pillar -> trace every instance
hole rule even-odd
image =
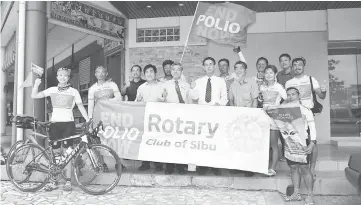
[[[6,135],[5,134],[6,122],[7,121],[6,116],[7,118],[6,95],[5,86],[7,83],[7,73],[4,71],[2,69],[5,59],[5,47],[1,47],[1,51],[0,76],[0,136]]]
[[[39,1],[28,1],[26,4],[26,27],[25,31],[26,35],[25,40],[25,77],[31,70],[31,64],[32,62],[37,65],[46,69],[46,53],[47,25],[48,23],[46,15],[47,2]],[[27,115],[33,116],[33,112],[36,118],[42,121],[45,120],[45,99],[41,99],[33,100],[31,97],[31,93],[32,87],[27,87],[29,88],[24,88],[24,114]],[[43,81],[39,88],[39,91],[43,90],[45,82],[43,78],[42,82]]]

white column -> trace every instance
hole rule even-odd
[[[5,54],[5,47],[1,47],[1,52],[0,71],[0,136],[4,135],[5,134],[6,122],[7,111],[6,106],[6,93],[4,89],[4,88],[7,83],[7,77],[6,72],[2,70],[3,64],[4,66]]]
[[[20,1],[19,4],[19,22],[18,31],[17,36],[18,34],[17,48],[18,48],[17,52],[18,58],[17,57],[18,62],[17,67],[18,70],[16,78],[17,78],[17,85],[13,87],[17,90],[17,115],[22,115],[24,112],[24,89],[19,89],[24,80],[24,75],[25,69],[24,65],[25,57],[25,34],[26,6],[26,2],[24,1]],[[23,140],[23,131],[21,128],[17,128],[16,134],[17,138],[16,136],[17,141],[19,140]]]

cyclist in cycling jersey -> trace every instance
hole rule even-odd
[[[74,121],[73,110],[76,103],[79,110],[87,122],[90,120],[84,107],[79,93],[76,89],[72,88],[68,82],[71,76],[71,70],[66,68],[58,68],[57,74],[58,86],[51,87],[43,91],[38,92],[39,85],[41,84],[41,79],[37,78],[35,81],[31,96],[34,99],[44,98],[50,96],[53,107],[53,112],[50,120],[52,123],[49,130],[50,140],[58,140],[66,138],[75,135],[76,130]],[[62,153],[67,147],[70,151],[73,144],[73,140],[64,140],[66,141],[51,143],[54,153]],[[71,162],[66,167],[66,182],[63,188],[64,191],[71,191],[72,189],[70,181],[71,171]],[[54,182],[51,182],[45,186],[45,191],[51,191],[58,188],[58,184]],[[63,151],[61,148],[61,143],[63,148],[65,148]]]
[[[98,66],[95,70],[95,75],[98,81],[89,88],[88,97],[88,109],[89,119],[93,118],[93,114],[95,105],[99,100],[121,100],[121,97],[120,92],[116,83],[112,82],[108,77],[108,72],[106,67],[102,66]],[[104,162],[102,157],[101,160],[105,171],[108,171],[108,167]]]

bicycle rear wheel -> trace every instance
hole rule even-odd
[[[48,171],[50,165],[49,156],[45,149],[40,146],[36,144],[28,143],[30,144],[25,144],[13,151],[7,163],[8,171],[8,175],[13,185],[22,191],[27,192],[34,192],[39,190],[45,186],[49,179]]]
[[[98,144],[93,145],[89,145],[89,149],[83,149],[76,157],[74,161],[74,175],[77,182],[80,188],[85,192],[92,195],[99,195],[104,194],[112,190],[118,183],[120,179],[122,171],[122,167],[118,155],[109,147],[104,145]]]

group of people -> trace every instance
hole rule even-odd
[[[307,61],[303,58],[296,58],[292,60],[289,54],[280,54],[279,61],[281,68],[280,72],[275,65],[269,65],[267,58],[261,57],[256,61],[257,75],[253,77],[247,76],[248,65],[239,47],[234,49],[241,59],[234,64],[234,73],[230,74],[230,64],[228,59],[219,59],[218,64],[220,76],[215,76],[216,66],[216,60],[211,57],[204,58],[202,64],[206,74],[198,79],[187,81],[183,74],[183,67],[181,63],[176,63],[171,60],[164,61],[162,65],[165,76],[157,80],[157,67],[150,64],[143,68],[137,64],[130,68],[132,80],[119,90],[118,86],[108,78],[107,69],[103,66],[98,66],[95,71],[97,82],[89,88],[88,101],[88,113],[84,108],[79,92],[68,83],[71,73],[71,69],[60,68],[57,72],[58,85],[39,92],[40,79],[36,79],[32,93],[32,98],[39,98],[50,97],[53,108],[51,119],[50,136],[52,140],[61,139],[73,135],[75,131],[75,125],[72,110],[76,103],[85,120],[89,121],[93,116],[93,109],[98,100],[105,99],[121,101],[122,96],[127,96],[127,101],[150,102],[160,102],[194,104],[218,106],[231,106],[269,109],[284,103],[300,103],[309,138],[307,150],[310,155],[308,163],[299,163],[286,159],[291,170],[295,193],[286,199],[291,200],[300,200],[299,190],[301,173],[304,177],[306,184],[310,191],[310,203],[312,200],[313,179],[315,181],[315,167],[318,153],[317,148],[316,133],[313,115],[310,110],[313,106],[313,91],[323,100],[326,95],[326,87],[319,84],[315,78],[307,76],[304,72]],[[275,123],[270,120],[270,140],[271,160],[268,175],[272,176],[276,175],[275,167],[280,158],[279,153],[278,140],[284,141]],[[181,174],[185,173],[187,165],[173,164],[165,164],[165,174],[172,174],[175,169]],[[150,162],[143,162],[138,170],[142,171],[150,169]],[[197,167],[198,174],[203,175],[208,172],[209,167]],[[72,149],[72,140],[66,140],[63,144],[64,148]],[[57,184],[50,183],[45,190],[52,190],[58,188]],[[161,171],[164,165],[160,163],[155,163],[156,170]],[[71,190],[70,178],[64,186],[65,190]],[[215,175],[221,175],[220,169],[210,168]],[[60,150],[60,143],[52,145],[55,150]],[[247,171],[245,176],[252,176],[255,174]],[[143,71],[145,81],[141,76]]]

